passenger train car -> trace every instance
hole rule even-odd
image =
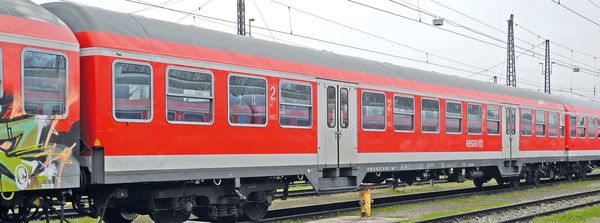
[[[139,214],[149,214],[155,222],[184,222],[193,214],[201,219],[212,221],[260,220],[265,214],[277,189],[286,189],[291,182],[306,179],[320,194],[355,189],[362,183],[376,183],[391,179],[411,183],[418,179],[431,179],[446,175],[451,182],[472,179],[478,188],[491,179],[518,187],[521,179],[537,185],[542,177],[582,178],[596,166],[600,156],[600,104],[472,80],[400,66],[161,21],[68,2],[51,3],[39,6],[27,1],[0,0],[0,50],[2,57],[2,117],[0,167],[1,193],[0,218],[8,222],[38,217],[16,209],[47,209],[56,198],[72,202],[76,211],[92,216],[102,216],[106,222],[130,222]]]

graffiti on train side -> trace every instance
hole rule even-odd
[[[74,187],[78,186],[79,175],[78,162],[75,156],[78,138],[78,123],[74,123],[67,132],[59,132],[56,127],[62,120],[51,116],[41,117],[24,114],[20,108],[20,102],[14,102],[11,96],[5,94],[0,100],[1,107],[0,116],[0,192],[8,192],[26,190]]]

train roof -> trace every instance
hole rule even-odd
[[[600,109],[600,104],[576,99],[546,94],[534,91],[501,85],[406,67],[328,52],[294,46],[201,28],[189,26],[123,13],[111,11],[95,7],[68,2],[56,2],[42,5],[66,23],[74,32],[87,31],[96,31],[150,39],[154,39],[220,50],[276,59],[296,62],[324,67],[367,73],[443,86],[466,89],[514,97],[594,109]]]
[[[28,0],[0,0],[0,14],[8,15],[18,17],[39,21],[50,23],[63,26],[67,26],[63,22],[47,10],[41,6],[40,6],[35,3]]]

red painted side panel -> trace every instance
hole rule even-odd
[[[111,93],[112,73],[112,64],[116,58],[96,56],[82,57],[82,62],[84,106],[82,108],[84,115],[82,127],[85,139],[92,142],[99,138],[107,156],[136,155],[176,155],[199,154],[288,154],[317,153],[316,102],[316,83],[311,83],[313,91],[312,129],[280,128],[278,117],[279,78],[271,77],[266,77],[268,85],[268,125],[264,127],[251,127],[231,126],[228,122],[227,87],[228,71],[194,67],[195,69],[210,70],[214,76],[214,123],[210,125],[169,124],[166,119],[165,98],[165,73],[168,66],[173,65],[154,62],[150,63],[153,69],[153,98],[154,106],[152,122],[148,123],[116,122],[112,116],[112,98]]]

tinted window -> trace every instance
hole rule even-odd
[[[445,120],[446,126],[445,124],[446,132],[449,133],[460,133],[462,130],[462,107],[461,103],[457,102],[446,102],[446,111]]]
[[[306,84],[300,84],[282,81],[280,85],[280,93],[279,118],[281,126],[304,127],[308,127],[312,125],[312,89],[310,85]]]
[[[564,137],[565,133],[565,116],[559,113],[558,120],[559,118],[560,128],[560,136],[563,137]]]
[[[348,128],[349,124],[349,111],[348,96],[349,98],[348,89],[346,88],[341,88],[340,91],[340,121],[340,127],[343,128]]]
[[[587,121],[586,117],[579,117],[578,128],[578,137],[583,138],[585,138],[586,134],[586,127]]]
[[[362,92],[361,103],[361,123],[363,129],[380,130],[385,129],[385,95],[382,93],[366,92]]]
[[[212,112],[213,103],[212,86],[212,77],[211,73],[190,70],[174,69],[169,69],[167,72],[168,76],[167,81],[167,120],[171,122],[192,123],[206,123],[211,122],[213,117]]]
[[[558,118],[558,114],[556,113],[549,113],[548,116],[548,135],[551,137],[556,137],[558,134],[558,127],[559,123]]]
[[[499,134],[500,130],[500,109],[498,106],[494,106],[488,105],[486,108],[486,115],[487,121],[486,119],[487,134]]]
[[[229,99],[229,122],[233,124],[254,125],[263,125],[267,123],[266,116],[267,112],[266,101],[266,79],[248,77],[231,75],[229,78],[228,101]]]
[[[67,61],[65,56],[55,54],[31,51],[25,51],[23,54],[23,97],[24,110],[27,114],[38,115],[64,115],[66,112],[66,85]]]
[[[535,114],[535,126],[536,136],[545,136],[546,117],[546,113],[543,111],[536,111]]]
[[[532,134],[532,117],[531,110],[527,109],[521,109],[521,135],[526,136],[531,136]]]
[[[577,126],[576,128],[577,122],[577,117],[575,116],[570,116],[570,136],[571,138],[575,138],[577,136],[576,131],[577,133]]]
[[[480,105],[476,105],[470,104],[468,105],[467,106],[467,127],[468,133],[478,134],[482,132],[482,106]]]
[[[398,131],[414,131],[414,99],[412,98],[406,97],[394,96],[394,129]]]
[[[152,96],[152,71],[150,65],[128,63],[126,62],[116,62],[113,67],[114,115],[117,120],[149,120],[152,116],[152,104],[151,100]]]
[[[588,125],[588,137],[591,138],[595,138],[596,123],[596,119],[594,118],[589,118]]]
[[[337,104],[336,99],[337,101],[336,94],[336,88],[331,86],[327,87],[327,123],[328,127],[332,128],[335,127],[336,123],[336,110]]]
[[[423,132],[439,132],[439,102],[438,100],[428,99],[422,99],[421,102],[421,128]]]

